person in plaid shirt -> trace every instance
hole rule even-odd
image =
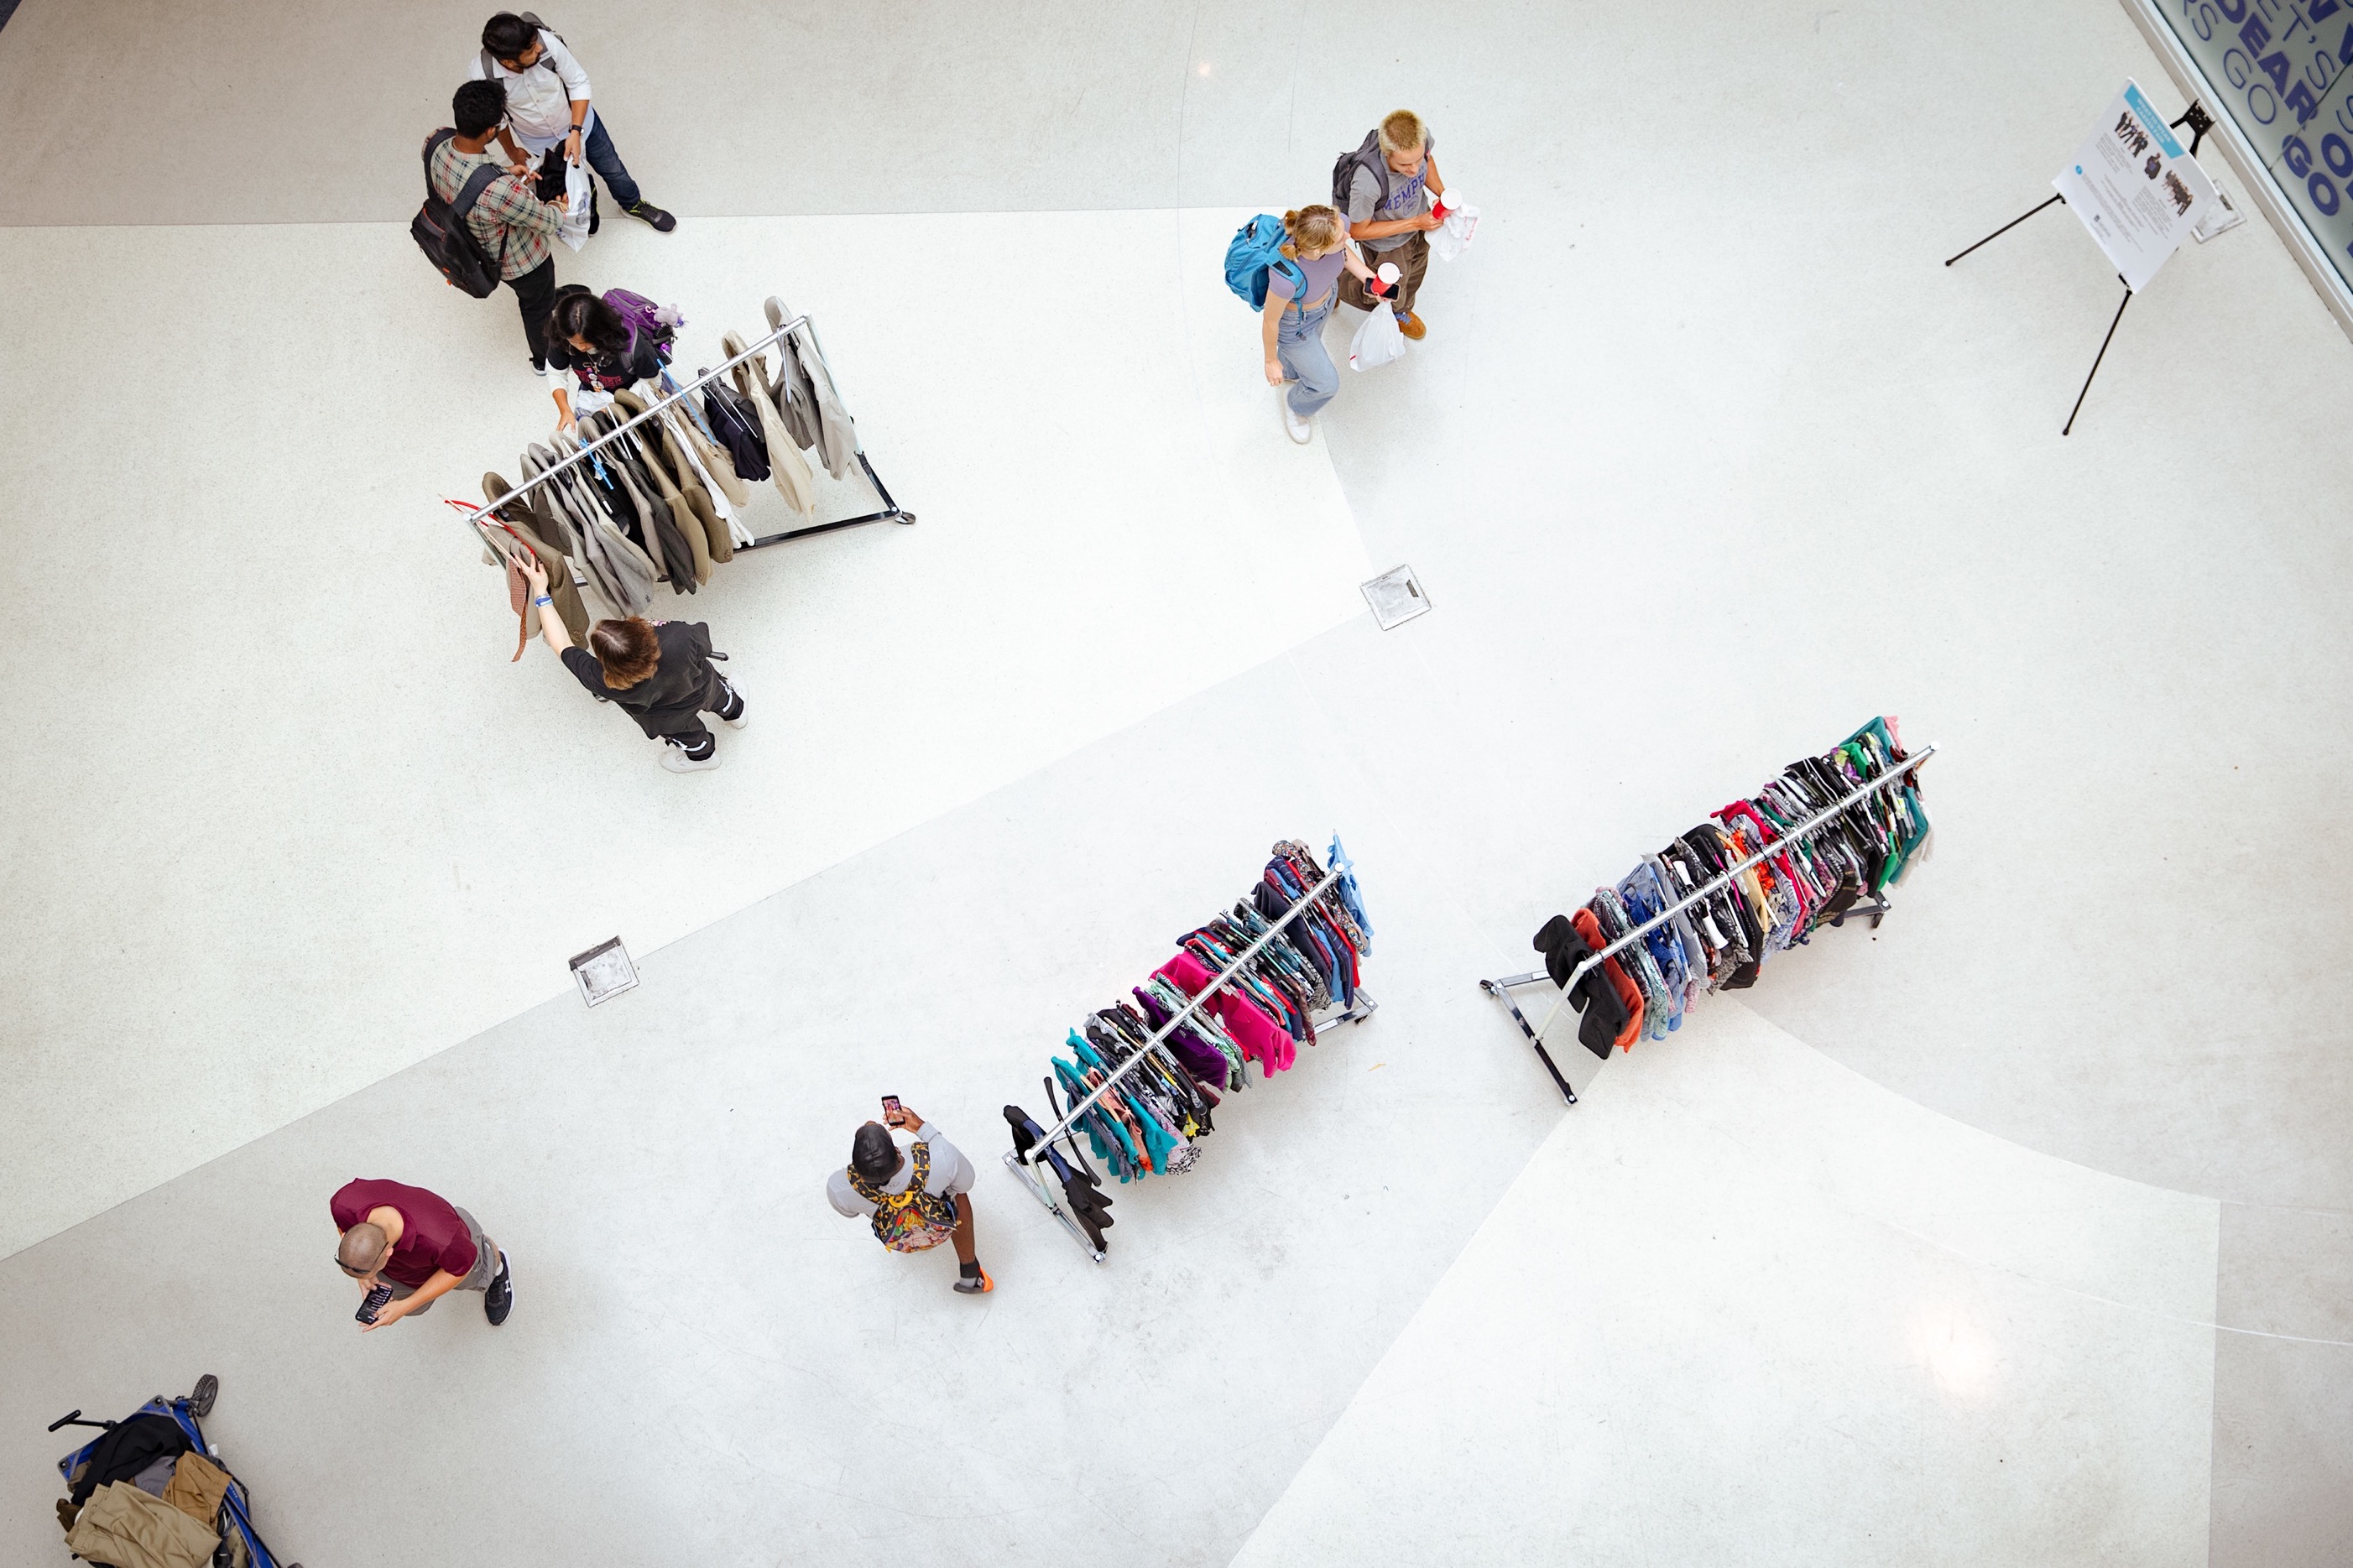
[[[533,173],[524,164],[509,163],[509,173],[491,184],[466,216],[468,228],[488,254],[498,260],[501,279],[515,292],[535,373],[548,374],[546,325],[557,285],[552,243],[558,234],[565,204],[538,200]],[[476,79],[459,87],[452,102],[455,134],[432,152],[428,174],[442,200],[453,201],[475,169],[492,159],[488,148],[506,117],[506,97],[498,83]]]

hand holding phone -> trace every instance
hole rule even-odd
[[[355,1315],[355,1320],[363,1324],[375,1325],[382,1308],[391,1300],[393,1294],[392,1287],[388,1284],[379,1283],[366,1294]]]
[[[901,1102],[896,1095],[886,1095],[881,1097],[884,1125],[896,1128],[903,1124]]]

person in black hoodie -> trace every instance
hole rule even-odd
[[[575,647],[548,593],[546,569],[534,553],[509,557],[529,580],[544,641],[589,693],[624,708],[648,736],[663,742],[659,761],[666,770],[681,773],[718,767],[715,738],[702,723],[700,714],[711,712],[733,729],[746,725],[744,700],[710,663],[726,656],[713,652],[706,624],[628,618],[599,620],[589,631],[589,650]]]

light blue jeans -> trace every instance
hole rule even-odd
[[[1335,366],[1322,340],[1323,328],[1333,311],[1335,290],[1320,307],[1303,312],[1295,307],[1286,308],[1279,322],[1277,348],[1278,361],[1296,383],[1286,395],[1291,411],[1302,419],[1314,416],[1335,396],[1339,383]]]

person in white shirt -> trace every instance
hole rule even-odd
[[[543,198],[554,193],[546,189],[561,164],[542,158],[560,147],[562,163],[577,164],[584,161],[601,178],[622,210],[666,234],[676,227],[675,216],[643,200],[639,187],[617,154],[601,115],[592,106],[589,77],[561,38],[540,25],[534,15],[501,12],[485,23],[481,49],[470,67],[472,78],[495,81],[505,90],[509,116],[498,137],[514,162],[529,161],[541,168]]]

